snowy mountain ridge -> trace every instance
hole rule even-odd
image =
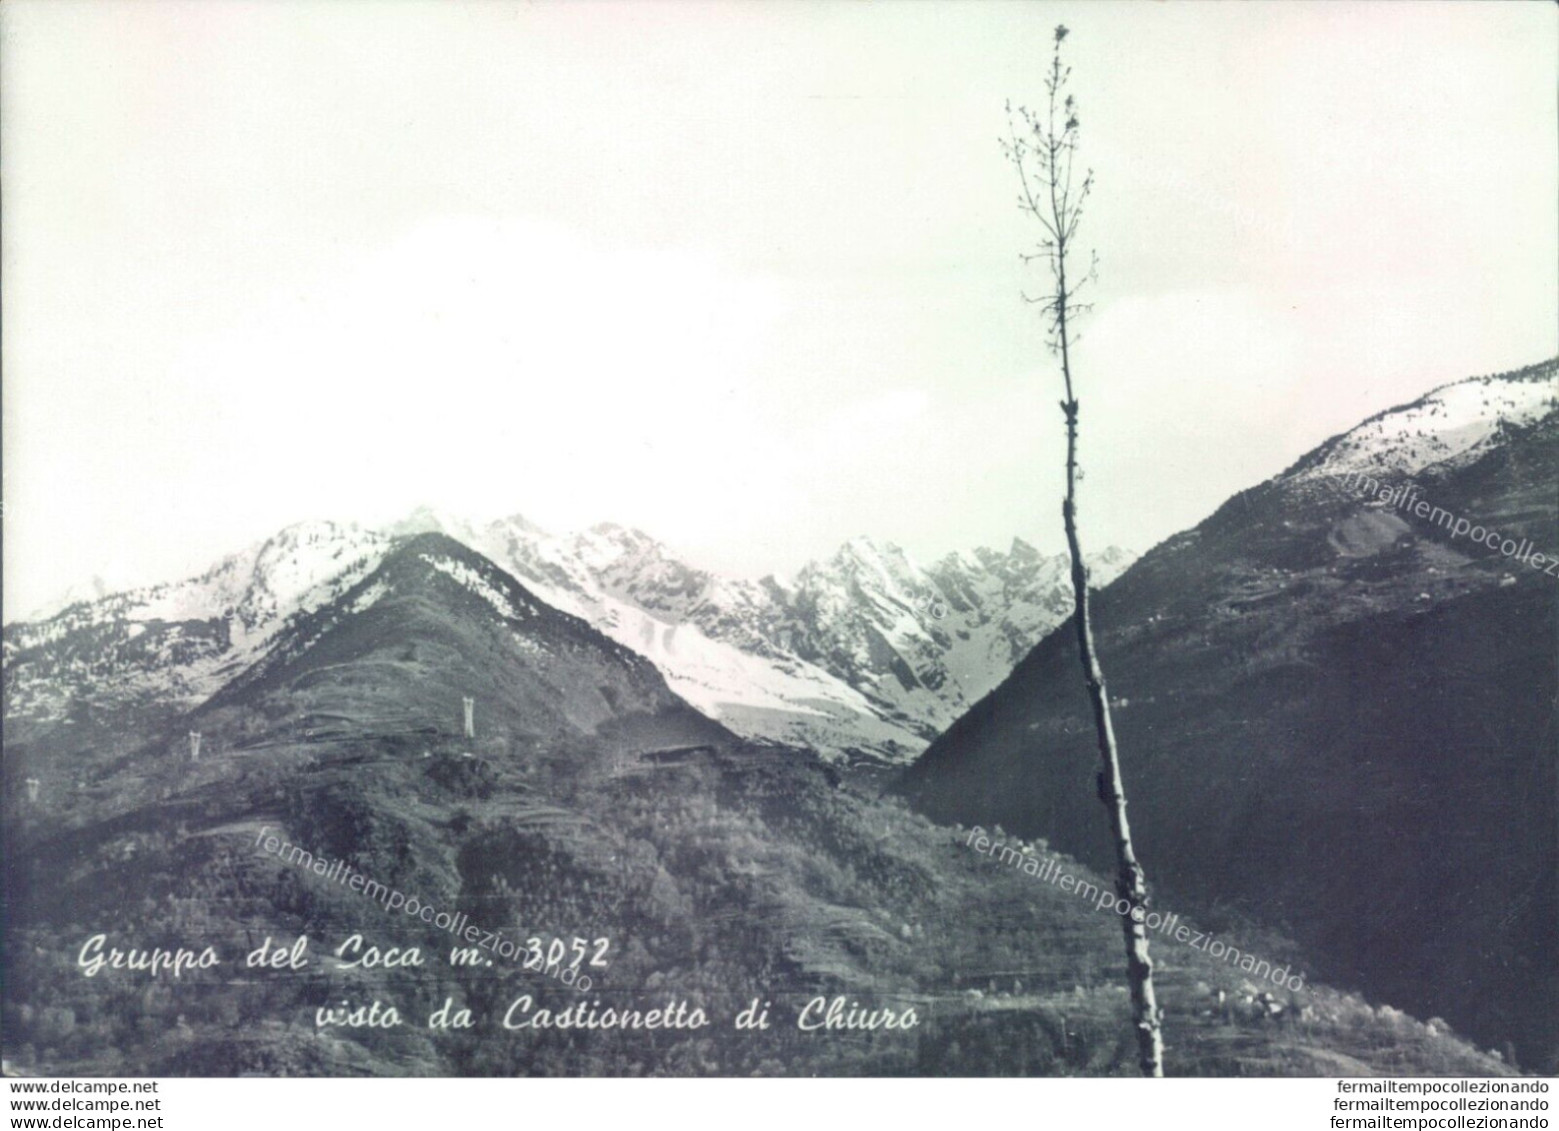
[[[904,761],[1004,678],[1018,658],[1069,613],[1070,595],[1065,556],[1047,558],[1017,539],[1008,552],[983,549],[920,567],[896,546],[855,537],[827,561],[808,564],[790,581],[729,579],[693,567],[645,533],[609,523],[557,536],[516,515],[481,525],[424,508],[384,530],[324,521],[298,524],[221,561],[197,577],[79,602],[40,622],[7,625],[4,636],[7,717],[61,718],[80,708],[110,710],[131,705],[194,707],[267,652],[288,624],[333,600],[372,571],[397,541],[426,532],[446,533],[490,558],[546,603],[580,618],[657,666],[673,690],[701,711],[750,738],[811,747],[831,756]],[[1094,584],[1108,584],[1135,556],[1112,548],[1093,563]]]
[[[1559,357],[1506,373],[1464,379],[1441,385],[1413,402],[1385,410],[1319,447],[1277,478],[1299,480],[1356,473],[1376,477],[1412,476],[1430,467],[1452,468],[1470,463],[1494,446],[1508,429],[1527,428],[1559,410]]]
[[[111,710],[163,702],[196,704],[261,655],[291,619],[310,612],[343,593],[375,567],[392,542],[386,535],[351,524],[323,521],[294,524],[262,542],[223,558],[200,576],[71,603],[48,619],[4,626],[5,717],[63,717],[72,707]],[[24,656],[31,661],[19,670],[16,661]]]
[[[694,568],[645,533],[607,522],[569,535],[552,535],[518,515],[477,528],[462,519],[422,509],[396,532],[442,531],[483,551],[550,604],[574,614],[655,663],[675,691],[705,713],[747,737],[809,746],[836,755],[904,760],[1002,680],[1021,656],[1071,611],[1070,583],[1065,555],[1047,558],[1017,539],[1008,553],[986,549],[948,556],[928,567],[917,566],[899,547],[854,537],[826,562],[809,563],[790,581],[731,579]],[[1092,563],[1094,585],[1105,585],[1135,560],[1135,555],[1111,547]]]

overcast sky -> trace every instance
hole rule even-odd
[[[1062,451],[1058,374],[1020,289],[1043,290],[1016,257],[1031,238],[998,146],[1005,100],[1038,102],[1053,25],[1065,22],[1096,200],[1082,235],[1100,254],[1098,301],[1075,359],[1084,415],[1084,539],[1145,549],[1364,417],[1445,381],[1527,364],[1557,351],[1556,6],[1542,3],[443,3],[7,2],[0,9],[3,152],[5,606],[11,618],[96,575],[118,586],[181,575],[304,517],[388,521],[424,503],[479,517],[518,512],[560,530],[606,520],[641,526],[704,566],[744,575],[791,569],[857,533],[898,542],[919,558],[1019,536],[1058,552]]]

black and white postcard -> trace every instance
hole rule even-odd
[[[1559,170],[1557,8],[1551,3],[7,2],[0,13],[4,147],[3,1071],[21,1077],[1478,1077],[1516,1083],[1559,1071]]]

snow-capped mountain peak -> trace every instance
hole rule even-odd
[[[788,581],[725,578],[696,568],[641,530],[605,522],[573,534],[553,535],[518,514],[480,525],[434,508],[422,507],[382,531],[329,522],[301,523],[224,559],[199,577],[82,603],[41,623],[6,627],[8,710],[60,718],[75,700],[151,698],[192,707],[265,652],[291,618],[319,609],[371,573],[392,546],[429,533],[444,534],[488,557],[549,606],[577,616],[656,665],[674,691],[706,714],[749,737],[809,746],[828,754],[905,760],[1005,676],[1015,662],[1071,610],[1065,558],[1049,558],[1018,538],[1007,552],[982,549],[922,567],[898,545],[857,535],[827,559],[806,564]],[[89,674],[74,671],[67,641],[85,630],[121,638],[122,664]],[[1131,556],[1111,549],[1096,560],[1094,584],[1104,584],[1131,562]],[[519,615],[452,565],[446,571],[506,617]]]
[[[1409,477],[1433,466],[1459,466],[1472,461],[1495,444],[1507,429],[1528,427],[1559,410],[1559,362],[1558,358],[1507,373],[1461,380],[1435,388],[1416,401],[1381,412],[1326,443],[1279,477],[1297,480],[1354,473],[1380,477]]]
[[[341,595],[375,567],[393,540],[388,535],[347,523],[313,521],[291,525],[261,542],[226,557],[197,577],[139,588],[71,605],[47,620],[4,626],[6,712],[9,717],[62,718],[78,707],[129,707],[160,704],[192,706],[215,692],[242,667],[254,661],[292,618],[308,613]]]

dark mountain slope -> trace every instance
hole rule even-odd
[[[194,717],[220,733],[229,714],[251,719],[315,702],[354,702],[357,722],[460,725],[462,696],[476,698],[484,717],[482,731],[488,744],[528,747],[567,736],[606,735],[643,744],[733,740],[734,736],[672,695],[655,666],[577,618],[547,606],[491,561],[448,536],[432,533],[415,536],[387,555],[380,566],[336,600],[297,620],[287,638],[244,674],[221,689]],[[338,716],[312,728],[325,735],[344,721]]]
[[[1159,888],[1203,908],[1224,902],[1292,934],[1318,962],[1323,975],[1424,1015],[1438,1014],[1491,1045],[1514,1040],[1523,1064],[1553,1071],[1559,1060],[1559,821],[1555,713],[1559,581],[1400,506],[1369,496],[1333,462],[1339,439],[1276,479],[1235,497],[1202,525],[1157,547],[1098,597],[1096,628],[1112,695],[1139,854]],[[1097,867],[1113,861],[1093,783],[1097,755],[1069,623],[1044,640],[1001,686],[935,743],[899,784],[918,809],[940,820],[978,821],[1047,837]],[[1398,474],[1369,464],[1373,477],[1390,488],[1413,486],[1431,505],[1559,555],[1559,416],[1500,426],[1463,456]],[[1552,383],[1552,364],[1532,379]]]

